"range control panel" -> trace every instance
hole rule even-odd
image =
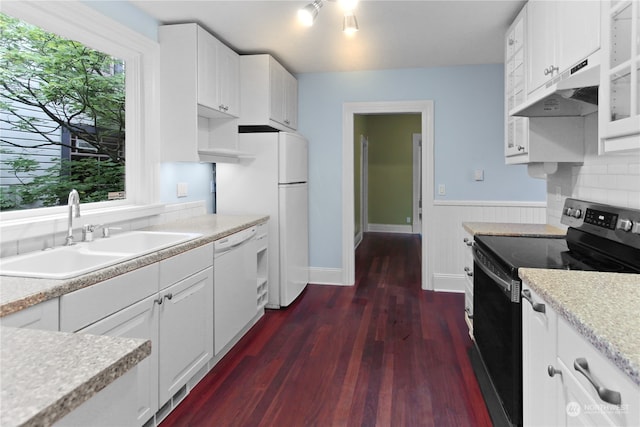
[[[567,198],[562,213],[561,223],[574,228],[580,229],[631,245],[635,247],[640,247],[640,210],[612,206],[570,198]]]

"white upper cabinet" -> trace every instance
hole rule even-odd
[[[640,150],[640,3],[636,1],[603,1],[602,6],[602,29],[603,39],[600,84],[599,129],[600,142],[598,151],[603,154],[615,151]]]
[[[527,29],[528,51],[528,93],[533,92],[566,70],[572,67],[600,48],[600,1],[572,1],[528,1],[528,21]]]
[[[237,120],[240,110],[239,87],[239,56],[206,31],[196,24],[195,23],[159,26],[159,39],[161,50],[161,94],[160,99],[162,150],[162,161],[214,162],[237,161]]]
[[[528,118],[510,116],[509,112],[526,100],[526,90],[525,67],[526,49],[525,36],[527,8],[526,4],[508,30],[505,39],[505,107],[506,113],[505,128],[505,156],[509,157],[528,153]]]
[[[298,116],[298,87],[296,78],[271,56],[264,54],[262,55],[248,55],[240,57],[241,104],[240,125],[257,126],[270,126],[284,131],[296,129]]]

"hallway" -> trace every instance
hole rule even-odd
[[[491,423],[467,355],[467,349],[471,344],[463,317],[463,295],[421,291],[420,286],[420,237],[415,235],[367,233],[356,253],[356,287],[309,285],[299,300],[286,310],[268,310],[265,316],[207,376],[163,423],[162,427],[179,426],[487,426]]]

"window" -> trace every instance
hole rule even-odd
[[[105,159],[117,160],[124,164],[124,187],[126,191],[126,200],[109,200],[122,197],[122,191],[107,191],[106,195],[97,199],[110,201],[91,203],[94,199],[87,197],[81,200],[84,214],[96,208],[103,212],[111,207],[117,208],[119,213],[126,212],[128,205],[148,206],[158,201],[157,170],[159,159],[157,121],[158,106],[157,93],[158,46],[156,42],[110,19],[85,4],[74,2],[45,2],[23,0],[19,1],[3,1],[3,13],[66,39],[78,41],[83,47],[102,54],[109,58],[96,73],[103,76],[119,76],[124,81],[124,108],[121,129],[111,123],[107,126],[98,125],[85,117],[81,120],[76,118],[75,132],[64,126],[58,126],[60,145],[40,146],[42,169],[63,159],[76,160],[90,160],[104,170]],[[9,225],[5,220],[17,220],[67,212],[63,206],[45,208],[4,211],[0,213],[4,228]],[[33,162],[17,163],[18,168],[32,168]],[[70,189],[64,188],[61,202],[66,204],[66,194]],[[0,120],[7,119],[7,112],[0,113]],[[1,185],[5,184],[7,174],[4,170]],[[3,138],[9,134],[4,128],[0,131]],[[122,6],[115,4],[114,9]]]
[[[98,202],[113,199],[112,194],[125,195],[125,61],[72,40],[61,37],[18,19],[0,13],[0,86],[4,88],[0,94],[0,130],[0,210],[26,209],[67,204],[66,196],[71,188],[77,189],[82,200]]]

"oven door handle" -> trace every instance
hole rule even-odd
[[[508,281],[500,277],[481,262],[482,261],[476,260],[478,261],[474,264],[479,266],[484,273],[485,273],[499,285],[510,297],[512,302],[519,302],[519,293],[515,297],[512,291],[514,284],[512,281]],[[478,247],[474,245],[474,257],[475,255],[475,251],[479,251]]]

